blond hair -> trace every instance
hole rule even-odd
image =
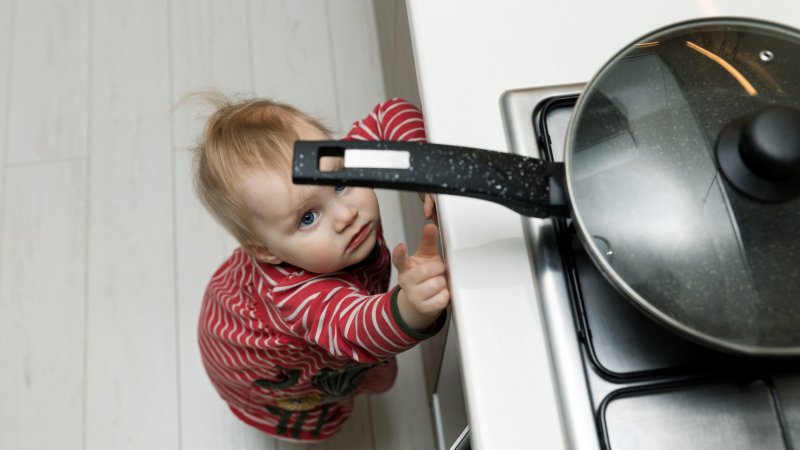
[[[289,105],[267,99],[250,99],[242,101],[234,101],[216,92],[194,94],[215,107],[215,111],[207,121],[201,143],[195,148],[194,163],[194,179],[196,191],[201,201],[215,219],[235,237],[241,245],[260,244],[258,237],[250,230],[248,213],[242,202],[238,184],[244,174],[255,169],[272,169],[289,174],[293,144],[298,138],[298,128],[309,124],[330,136],[330,130],[317,120]]]

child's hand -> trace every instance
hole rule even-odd
[[[403,244],[398,244],[392,252],[393,262],[398,271],[398,281],[401,289],[398,295],[398,306],[402,319],[412,328],[418,331],[424,331],[435,321],[448,304],[450,297],[445,274],[446,268],[438,253],[438,244],[437,227],[431,223],[424,226],[419,248],[414,255],[407,255],[407,247]]]

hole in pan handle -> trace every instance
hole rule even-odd
[[[294,146],[293,169],[293,183],[300,184],[357,186],[455,195],[483,199],[503,205],[523,215],[542,218],[555,216],[566,217],[569,213],[563,186],[564,168],[562,163],[553,163],[512,154],[474,148],[417,142],[395,141],[297,141]],[[331,158],[344,158],[344,165],[331,171],[320,170],[320,159]]]

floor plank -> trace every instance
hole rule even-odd
[[[352,415],[343,428],[339,433],[326,442],[327,450],[336,450],[369,449],[374,448],[373,444],[374,440],[369,402],[369,396],[362,395],[356,398],[354,404],[354,409]]]
[[[251,0],[252,57],[255,89],[258,95],[276,99],[293,105],[319,119],[339,133],[339,118],[335,94],[336,87],[328,39],[324,0],[307,0],[300,2],[289,0]]]
[[[435,447],[432,426],[432,419],[426,396],[422,364],[421,350],[418,346],[398,356],[398,375],[394,387],[385,393],[370,396],[370,404],[372,416],[372,426],[376,449],[401,450],[427,450]]]
[[[376,27],[373,0],[342,0],[327,5],[327,12],[330,41],[339,108],[340,121],[339,125],[344,132],[348,130],[351,123],[367,115],[378,102],[385,100],[385,92],[381,68],[380,52]]]
[[[18,167],[8,170],[5,189],[0,282],[0,338],[3,363],[0,369],[0,421],[0,448],[7,449],[55,448],[69,450],[83,448],[85,307],[86,221],[86,164],[83,160]]]
[[[12,51],[15,26],[14,13],[14,0],[0,0],[0,92],[2,92],[0,99],[0,161],[5,162],[8,151],[7,147],[8,143],[7,127],[9,120],[9,112],[11,92],[11,71],[13,55]],[[0,164],[0,224],[2,224],[3,211],[2,204],[2,196],[5,172],[4,165]],[[0,249],[2,249],[2,242],[0,242]]]
[[[14,56],[11,78],[10,107],[13,111],[9,123],[9,130],[14,130],[9,136],[10,145],[6,158],[9,163],[15,163],[59,159],[86,155],[87,129],[87,111],[89,48],[89,0],[27,0],[14,2],[15,22],[12,52]]]
[[[92,67],[90,165],[90,223],[87,394],[87,450],[179,448],[174,257],[173,253],[172,156],[170,141],[170,98],[168,60],[168,4],[158,0],[129,1],[95,2],[92,26]]]
[[[187,149],[195,146],[206,117],[207,108],[199,108],[204,104],[191,101],[187,96],[193,93],[212,91],[216,90],[233,97],[239,96],[248,97],[254,95],[248,21],[249,9],[247,2],[222,2],[211,0],[173,0],[171,18],[171,62],[174,93],[173,104],[175,104],[173,134],[175,149]]]
[[[249,98],[253,92],[249,28],[241,24],[248,24],[248,6],[245,2],[223,3],[214,1],[176,0],[172,6],[172,74],[175,108],[173,133],[176,203],[176,254],[178,305],[178,333],[180,364],[181,441],[183,448],[196,450],[225,448],[231,450],[253,448],[267,450],[275,447],[274,440],[237,420],[210,384],[201,362],[196,338],[197,320],[205,287],[214,271],[230,254],[238,244],[211,217],[196,197],[192,183],[192,153],[188,150],[198,143],[204,122],[211,110],[209,105],[185,100],[187,94],[206,91],[209,87],[233,98],[237,93]]]

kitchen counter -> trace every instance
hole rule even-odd
[[[500,0],[492,2],[468,0],[408,0],[408,12],[421,98],[429,138],[432,142],[508,151],[498,101],[505,90],[589,81],[610,57],[638,37],[660,27],[686,19],[704,16],[747,16],[800,26],[800,3],[769,0],[755,4],[744,1],[728,1],[723,7],[713,0],[672,2],[663,8],[641,1],[581,2],[545,2],[526,0]],[[485,201],[440,195],[437,200],[443,243],[450,276],[453,314],[461,353],[462,373],[473,447],[477,449],[545,448],[557,449],[565,447],[549,357],[520,216],[508,209]]]

